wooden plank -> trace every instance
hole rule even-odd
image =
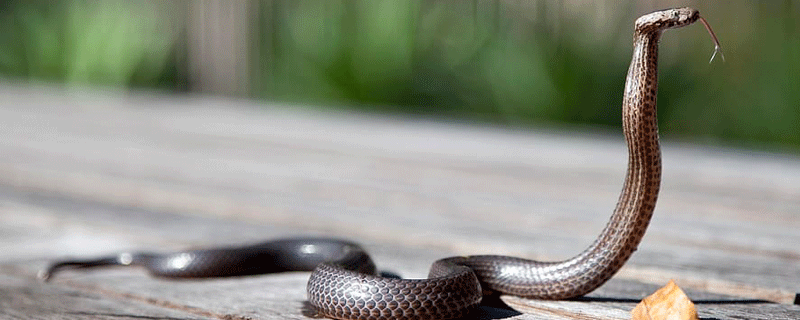
[[[444,256],[485,253],[506,254],[546,260],[565,258],[587,246],[601,229],[615,203],[625,167],[625,150],[620,135],[594,132],[527,132],[412,119],[331,113],[220,99],[133,94],[81,93],[0,85],[0,267],[0,275],[23,281],[8,293],[24,290],[47,259],[64,255],[90,255],[135,248],[172,249],[253,241],[297,234],[321,234],[350,238],[365,244],[381,267],[408,277],[424,277],[431,262]],[[484,307],[479,317],[526,319],[620,318],[639,300],[673,277],[697,301],[702,316],[721,318],[798,317],[798,306],[768,303],[761,300],[791,303],[800,285],[798,215],[800,162],[796,157],[681,145],[666,141],[663,191],[654,220],[640,249],[617,277],[592,295],[593,301],[547,302],[503,298],[523,315],[502,307]],[[189,306],[214,317],[230,315],[270,319],[303,317],[304,273],[193,283],[166,282],[134,272],[115,270],[67,277],[51,289],[108,293],[108,299],[185,312],[168,306]],[[56,294],[44,287],[37,295]],[[14,306],[2,316],[22,311]]]
[[[265,314],[277,314],[284,318],[299,319],[307,308],[304,304],[306,273],[295,273],[230,279],[199,281],[168,281],[150,278],[139,270],[98,270],[90,273],[68,272],[51,285],[63,291],[75,290],[81,292],[75,295],[95,295],[110,299],[120,299],[215,318],[235,317],[256,318]],[[514,319],[628,319],[627,313],[640,297],[655,290],[657,286],[615,279],[583,301],[535,301],[505,296],[503,301],[516,310],[533,314],[515,314]],[[196,218],[177,216],[167,213],[160,213],[165,230],[153,229],[154,222],[142,218],[152,213],[127,210],[98,210],[73,211],[72,223],[86,224],[85,229],[101,231],[94,236],[83,230],[77,231],[80,236],[99,239],[96,243],[108,242],[108,237],[118,237],[117,244],[133,238],[135,242],[141,229],[152,229],[148,242],[161,237],[175,238],[167,231],[179,229],[175,225],[183,225],[184,234],[200,234],[193,231],[191,226],[207,226],[210,221],[190,222]],[[721,319],[739,316],[755,319],[793,318],[800,314],[800,310],[785,309],[773,303],[688,291],[697,303],[702,315],[712,315]],[[384,247],[384,250],[371,250],[378,260],[402,266],[407,261],[421,260],[418,252],[392,252],[386,250],[387,244],[369,244],[368,249]],[[49,202],[52,206],[31,210],[5,199],[6,207],[18,212],[39,212],[38,221],[43,221],[42,212],[53,212],[52,220],[65,216],[65,212],[57,213],[58,208],[70,207],[59,201]],[[16,271],[33,286],[41,287],[42,284],[32,283],[35,271],[42,267],[41,260],[17,264],[22,271]],[[214,223],[219,228],[240,231],[246,234],[258,232],[259,226],[242,223],[232,223],[224,220]],[[77,304],[76,309],[62,312],[69,315],[105,315],[91,305]],[[75,231],[70,231],[52,240],[53,247],[74,247]],[[513,312],[502,308],[484,307],[477,316],[481,318],[492,318]],[[115,221],[128,227],[124,229],[108,229],[101,225],[110,221]],[[97,212],[120,215],[110,220],[98,219]],[[43,199],[36,199],[36,194],[25,198],[30,202],[48,203]],[[436,259],[432,255],[441,256],[445,253],[423,253],[425,259]],[[229,243],[230,239],[224,238],[211,241],[218,243]],[[163,245],[174,246],[174,239],[168,239]],[[129,248],[106,248],[102,251],[116,251]],[[14,287],[8,290],[12,295],[20,287]],[[229,232],[221,232],[222,236],[234,235]],[[15,304],[13,310],[18,311],[20,306]],[[22,198],[18,193],[12,198]],[[5,273],[16,274],[5,269]],[[161,246],[150,244],[151,248]],[[258,239],[258,234],[250,234]]]
[[[61,291],[78,291],[82,294],[149,304],[154,306],[206,317],[224,319],[254,319],[258,318],[303,319],[312,313],[305,302],[305,287],[309,273],[287,273],[274,275],[195,281],[179,281],[151,278],[140,270],[125,270],[118,268],[95,270],[89,273],[79,272],[66,272],[49,284]],[[197,242],[232,243],[230,237],[238,237],[244,234],[255,238],[250,241],[264,240],[261,226],[224,220],[212,222],[164,212],[151,222],[142,218],[152,214],[123,208],[105,208],[101,206],[68,204],[62,199],[52,199],[34,194],[26,195],[12,192],[1,197],[7,209],[38,220],[57,220],[72,214],[67,220],[82,227],[77,229],[65,228],[61,233],[53,234],[43,240],[55,250],[64,249],[62,253],[53,253],[54,258],[83,252],[82,256],[92,256],[139,247],[161,248],[175,246],[174,237],[182,238],[203,233],[192,228],[207,228],[212,224],[218,231],[232,228],[235,232],[220,232],[218,239],[196,239]],[[30,286],[47,287],[35,281],[36,272],[45,266],[42,260],[21,260],[14,254],[1,258],[14,261],[13,265],[0,264],[0,273],[24,279]],[[416,260],[420,258],[418,253],[392,249],[386,250],[387,245],[383,244],[381,249],[372,251],[375,257],[384,261]],[[75,310],[59,311],[70,317],[106,315],[94,305],[78,304]],[[485,306],[476,316],[481,320],[512,312]],[[43,207],[17,203],[13,199],[25,198],[29,203],[40,203]],[[126,228],[109,228],[103,224],[119,223]],[[141,229],[155,231],[147,234],[147,239],[141,239]],[[134,316],[138,313],[126,313],[122,310],[119,315]],[[12,287],[8,290],[12,294],[21,288]],[[14,304],[13,312],[25,307]],[[162,239],[163,244],[152,244],[156,239]],[[520,315],[519,319],[540,319]],[[153,224],[162,225],[162,229],[154,229]],[[32,310],[33,315],[39,315],[42,311]],[[377,246],[367,243],[368,249]],[[396,270],[388,270],[394,273],[401,273]],[[174,230],[183,231],[175,235]]]
[[[125,297],[112,297],[101,292],[95,292],[74,289],[62,286],[54,286],[46,285],[34,280],[6,274],[7,269],[0,269],[0,316],[5,319],[99,319],[139,318],[144,319],[213,319],[205,315],[168,308],[161,307],[145,301],[138,301]]]

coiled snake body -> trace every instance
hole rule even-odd
[[[618,271],[636,249],[646,230],[655,206],[659,190],[661,166],[656,110],[658,40],[664,30],[689,25],[700,19],[699,12],[691,8],[678,8],[654,12],[641,17],[635,21],[633,55],[627,76],[622,107],[624,133],[629,152],[629,162],[623,188],[613,215],[601,234],[587,249],[571,259],[559,262],[541,262],[512,257],[485,255],[447,258],[434,262],[428,279],[389,279],[375,275],[375,266],[367,254],[357,244],[333,239],[286,239],[252,246],[189,251],[170,254],[124,254],[95,260],[58,262],[41,274],[46,279],[59,270],[107,265],[143,265],[154,275],[168,277],[201,277],[243,275],[292,270],[313,270],[307,286],[308,300],[322,315],[340,319],[448,319],[463,316],[481,302],[483,290],[539,299],[563,299],[584,295],[602,285]]]

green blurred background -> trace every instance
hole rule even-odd
[[[227,5],[216,1],[61,1],[0,1],[0,77],[19,82],[41,82],[128,88],[154,88],[165,91],[222,94],[325,108],[343,108],[463,121],[487,122],[505,126],[550,126],[581,124],[611,128],[619,126],[622,89],[631,53],[632,24],[636,17],[656,9],[687,5],[698,8],[716,31],[727,59],[708,63],[714,46],[701,24],[665,32],[661,45],[659,107],[661,132],[670,139],[711,144],[724,144],[796,153],[800,150],[800,1],[752,1],[698,2],[651,1],[627,3],[616,1],[339,1],[328,0],[238,1],[245,4],[242,18],[235,12],[213,10]],[[208,29],[242,37],[241,46],[204,54],[206,58],[234,52],[233,65],[247,63],[220,81],[234,83],[233,89],[220,90],[207,85],[207,74],[217,71],[198,62],[197,43],[207,47]],[[243,21],[244,29],[231,32],[225,22],[215,23],[213,17],[227,17],[229,21]]]

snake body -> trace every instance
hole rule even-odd
[[[201,277],[243,275],[292,270],[313,270],[307,285],[308,300],[322,315],[339,319],[450,319],[466,315],[479,304],[484,290],[539,299],[564,299],[583,295],[599,287],[614,275],[635,251],[645,232],[655,207],[660,186],[661,162],[656,112],[658,42],[663,30],[690,25],[700,18],[699,12],[691,8],[676,8],[651,13],[636,19],[633,40],[633,54],[626,81],[622,106],[623,128],[629,156],[624,186],[613,214],[598,238],[584,251],[572,258],[559,262],[542,262],[513,257],[486,255],[445,258],[434,263],[427,279],[391,279],[375,275],[375,264],[357,244],[334,239],[287,239],[249,246],[180,252],[172,254],[127,254],[87,261],[66,261],[54,264],[41,275],[46,279],[58,270],[106,265],[138,265],[146,267],[152,274],[165,277]]]

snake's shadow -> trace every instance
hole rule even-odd
[[[461,319],[478,319],[482,320],[495,319],[504,319],[523,314],[511,307],[501,300],[499,295],[489,295],[484,297],[479,309],[475,311],[468,316]],[[775,302],[758,299],[700,299],[692,301],[697,305],[743,304],[756,304],[773,303]],[[602,297],[578,297],[569,300],[574,301],[580,301],[590,303],[625,303],[638,304],[642,299]],[[700,318],[704,320],[718,320],[715,318]]]
[[[479,308],[462,319],[478,319],[482,320],[495,319],[504,319],[522,315],[520,312],[507,305],[504,301],[501,300],[499,294],[491,294],[484,296]]]
[[[759,299],[700,299],[691,301],[695,304],[706,304],[710,305],[721,304],[753,304],[776,303],[771,301]],[[640,303],[644,296],[640,299],[622,298],[598,297],[579,297],[570,300],[574,301],[597,302],[601,303],[603,302],[622,303]]]

